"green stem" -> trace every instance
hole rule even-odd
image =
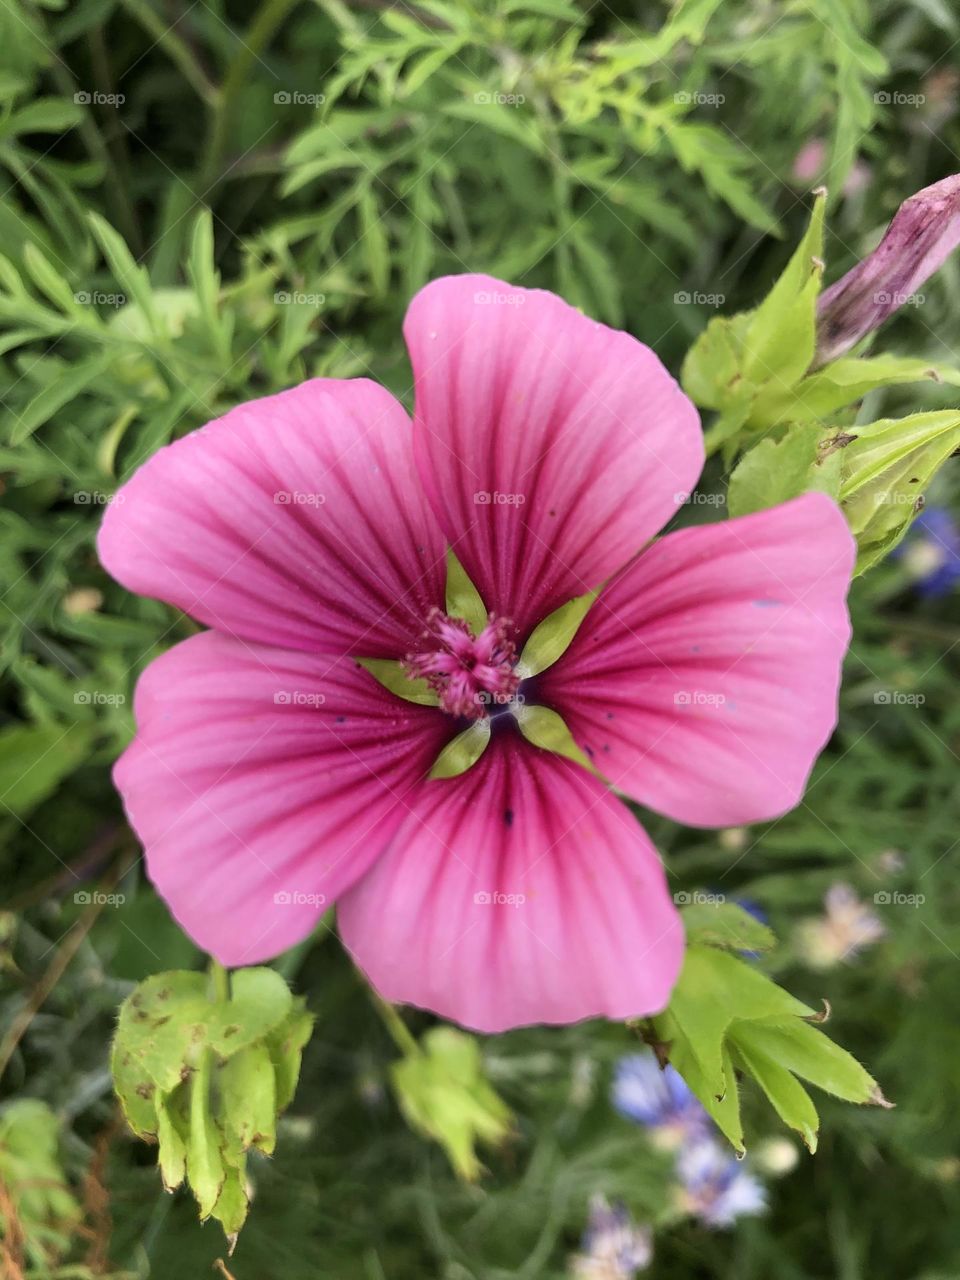
[[[216,86],[212,84],[190,47],[177,33],[142,0],[122,0],[125,7],[176,65],[204,103],[210,107],[215,107],[219,96]]]
[[[370,990],[371,997],[395,1043],[402,1053],[409,1056],[419,1055],[421,1048],[400,1017],[395,1007]]]
[[[242,38],[240,51],[232,61],[213,108],[213,120],[200,175],[200,194],[204,196],[220,179],[230,133],[236,118],[235,102],[247,87],[253,63],[270,42],[278,29],[299,0],[268,0],[258,12],[247,34]]]
[[[220,963],[211,958],[209,969],[214,999],[219,1002],[228,1002],[230,998],[230,985],[228,972]]]

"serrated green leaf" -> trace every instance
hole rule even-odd
[[[756,1080],[784,1123],[799,1132],[811,1155],[817,1150],[819,1117],[814,1104],[805,1090],[787,1068],[763,1050],[752,1035],[750,1025],[746,1024],[736,1038],[735,1062]]]
[[[745,1042],[765,1053],[783,1067],[826,1092],[849,1102],[889,1106],[876,1082],[855,1058],[829,1038],[820,1028],[800,1019],[768,1022],[737,1029],[737,1044]]]

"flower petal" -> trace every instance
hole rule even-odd
[[[352,662],[246,644],[210,631],[175,646],[145,670],[136,692],[137,737],[114,769],[130,822],[145,847],[149,875],[186,933],[225,965],[251,964],[278,953],[308,934],[331,901],[363,873],[386,845],[404,813],[407,793],[428,771],[449,732],[440,711],[397,700]]]
[[[778,816],[798,804],[812,765],[836,724],[840,667],[850,634],[845,602],[856,546],[839,509],[823,494],[808,494],[782,506],[737,519],[672,533],[646,551],[603,592],[567,651],[540,679],[539,694],[564,717],[576,741],[611,782],[644,804],[686,824],[709,826],[754,822]]]
[[[210,626],[248,640],[305,650],[399,658],[408,651],[430,608],[443,604],[444,543],[418,482],[412,459],[410,422],[400,404],[373,381],[317,379],[282,393],[246,404],[156,453],[117,494],[106,515],[99,538],[100,559],[110,573],[132,591],[166,600]]]
[[[447,537],[490,610],[516,621],[521,641],[548,613],[599,584],[618,569],[676,513],[676,494],[692,489],[704,461],[698,414],[649,347],[588,318],[549,292],[517,288],[482,275],[441,278],[425,287],[411,302],[404,329],[416,379],[415,453],[423,481]]]
[[[459,778],[426,783],[387,852],[341,900],[337,915],[342,939],[380,994],[387,1000],[416,1004],[486,1033],[534,1023],[564,1023],[598,1015],[619,1019],[653,1013],[664,1007],[682,962],[683,932],[657,853],[629,811],[599,782],[577,765],[506,734],[497,736],[479,762]]]

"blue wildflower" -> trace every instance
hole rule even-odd
[[[926,598],[935,598],[947,595],[960,578],[960,529],[949,511],[940,507],[928,507],[914,521],[906,538],[895,554],[902,562],[920,594]]]
[[[652,1053],[626,1055],[616,1066],[612,1092],[613,1105],[625,1117],[651,1130],[661,1145],[674,1148],[689,1139],[702,1137],[711,1128],[711,1121],[702,1105],[672,1066],[661,1069]]]
[[[572,1274],[580,1280],[632,1280],[637,1272],[647,1267],[652,1257],[652,1234],[648,1228],[635,1225],[623,1203],[610,1204],[603,1195],[591,1197],[589,1219],[581,1244],[581,1252],[572,1259]]]
[[[682,1209],[710,1227],[731,1226],[738,1218],[763,1212],[766,1206],[766,1194],[763,1186],[735,1156],[711,1138],[687,1145],[678,1155],[676,1167],[681,1186],[680,1201]]]

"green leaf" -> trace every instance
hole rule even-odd
[[[854,1059],[811,1024],[814,1012],[766,977],[756,966],[724,950],[692,939],[668,1009],[652,1021],[658,1039],[668,1046],[670,1060],[737,1150],[744,1148],[736,1067],[754,1077],[785,1122],[798,1130],[811,1150],[815,1148],[818,1123],[815,1109],[794,1077],[798,1076],[849,1101],[887,1105],[876,1083]]]
[[[536,626],[526,642],[518,663],[518,673],[524,678],[540,673],[558,660],[571,644],[583,620],[599,593],[598,589],[574,599],[558,608]]]
[[[210,1057],[204,1053],[199,1066],[190,1079],[189,1133],[186,1149],[186,1164],[190,1185],[198,1203],[201,1219],[210,1216],[224,1183],[225,1173],[220,1137],[210,1109]]]
[[[182,1183],[186,1175],[186,1165],[187,1147],[180,1125],[171,1113],[171,1108],[177,1105],[172,1094],[169,1099],[158,1099],[156,1107],[157,1123],[157,1136],[159,1144],[158,1162],[165,1191],[172,1191]]]
[[[749,1024],[740,1030],[734,1061],[756,1080],[784,1123],[799,1132],[811,1155],[817,1150],[819,1117],[815,1107],[807,1092],[786,1067],[782,1065],[751,1040]]]
[[[306,1008],[304,997],[294,997],[293,1005],[285,1021],[272,1029],[266,1037],[264,1042],[269,1052],[275,1075],[276,1104],[278,1112],[284,1111],[293,1099],[300,1074],[302,1051],[310,1037],[314,1022],[313,1016]]]
[[[451,617],[464,619],[474,634],[478,635],[488,624],[488,613],[478,591],[457,558],[452,548],[448,548],[446,560],[447,569],[446,592],[446,612]]]
[[[746,381],[742,370],[744,355],[744,338],[751,319],[751,313],[741,313],[732,317],[714,317],[689,349],[682,365],[681,378],[683,389],[699,406],[718,410],[727,408],[747,396],[748,403],[757,389]]]
[[[225,1128],[237,1138],[244,1149],[254,1146],[269,1155],[273,1152],[276,1140],[276,1085],[274,1067],[266,1044],[253,1044],[234,1055],[219,1068],[218,1083],[221,1099],[221,1115]]]
[[[25,817],[39,803],[54,793],[60,782],[87,760],[91,743],[92,728],[81,723],[65,727],[58,725],[17,725],[0,731],[0,815],[11,813],[18,817]]]
[[[369,658],[357,659],[357,665],[369,672],[381,685],[404,700],[421,705],[438,706],[439,702],[437,694],[424,678],[411,679],[401,663],[391,659]]]
[[[837,360],[804,378],[794,387],[788,390],[776,387],[767,388],[757,399],[751,411],[750,425],[766,429],[784,422],[821,419],[861,399],[871,391],[884,387],[926,381],[939,382],[960,385],[960,372],[948,366],[920,359],[890,355],[882,355],[863,359],[848,358]]]
[[[841,451],[840,501],[858,543],[859,552],[856,571],[859,575],[889,553],[904,536],[916,512],[921,508],[924,492],[938,470],[960,446],[960,410],[947,410],[913,414],[901,419],[883,419],[839,432],[825,442],[823,453]]]
[[[771,380],[778,385],[793,385],[812,363],[816,344],[816,301],[820,290],[823,266],[824,219],[826,192],[817,193],[807,230],[780,277],[752,316],[744,336],[743,374],[747,380],[758,385]]]
[[[696,901],[681,909],[681,916],[688,941],[737,951],[766,951],[776,946],[776,938],[772,930],[754,917],[739,904],[732,902],[716,902]]]
[[[491,735],[491,728],[489,720],[485,718],[476,721],[446,744],[439,754],[429,773],[429,779],[445,779],[455,777],[465,772],[478,761],[488,746]]]
[[[99,380],[114,359],[113,351],[100,352],[74,364],[70,369],[46,384],[15,417],[9,436],[11,445],[19,446],[40,427],[50,420],[58,411]]]
[[[456,1173],[467,1181],[474,1181],[482,1171],[474,1149],[478,1141],[497,1146],[510,1132],[511,1112],[484,1078],[479,1047],[475,1038],[452,1027],[435,1027],[424,1035],[420,1046],[391,1067],[391,1081],[401,1109],[410,1125],[443,1146]]]
[[[809,491],[825,492],[835,499],[839,498],[841,461],[837,451],[824,451],[818,448],[825,431],[820,425],[798,425],[791,428],[781,440],[765,439],[756,444],[742,457],[730,477],[727,499],[728,515],[734,517],[767,509]]]
[[[737,1029],[737,1044],[749,1043],[771,1056],[783,1067],[828,1093],[849,1102],[890,1107],[876,1082],[856,1059],[830,1039],[820,1028],[800,1019],[789,1020]]]
[[[517,713],[518,726],[523,737],[536,746],[563,756],[581,765],[593,773],[597,772],[591,761],[577,745],[566,723],[556,711],[543,705],[524,705]]]

